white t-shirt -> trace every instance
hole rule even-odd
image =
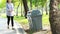
[[[14,16],[13,12],[14,12],[14,8],[13,3],[7,3],[6,6],[6,12],[7,16]],[[10,11],[11,9],[12,11]]]

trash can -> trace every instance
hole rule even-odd
[[[27,19],[28,17],[29,25],[31,30],[36,31],[42,30],[42,15],[40,11],[38,10],[33,10],[30,12],[28,12],[27,17],[28,15]]]

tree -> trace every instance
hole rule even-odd
[[[20,0],[12,0],[12,2],[14,5],[15,8],[16,6],[16,16],[18,16],[18,9],[20,5]]]
[[[46,14],[47,16],[48,14],[49,6],[50,0],[46,0],[45,8]]]
[[[22,0],[24,6],[25,14],[25,18],[27,18],[27,11],[29,11],[27,3],[27,0]]]
[[[6,5],[6,1],[2,0],[1,0],[0,7],[0,8],[4,8]]]
[[[16,16],[18,16],[18,9],[20,5],[20,0],[19,1],[19,5],[18,3],[17,9]]]
[[[50,0],[50,10],[49,15],[50,13],[49,18],[49,19],[51,27],[52,34],[60,34],[60,11],[58,9],[58,0]]]
[[[47,0],[38,0],[41,2],[39,3],[42,9],[41,8],[42,12],[42,16],[43,15],[43,11],[44,7],[46,4]]]
[[[30,10],[32,10],[32,0],[30,0]]]
[[[46,1],[46,6],[45,11],[46,9],[46,15],[48,15],[47,6],[48,3]]]

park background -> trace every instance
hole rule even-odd
[[[43,28],[46,28],[50,31],[48,28],[50,28],[49,17],[49,6],[50,0],[27,0],[24,2],[28,4],[27,5],[26,7],[27,7],[29,11],[32,10],[36,9],[40,10],[40,11],[42,14],[42,24]],[[14,10],[16,14],[14,17],[14,20],[19,23],[23,26],[24,30],[28,30],[29,28],[29,23],[27,18],[26,20],[26,16],[24,16],[26,11],[25,10],[23,1],[25,0],[12,0],[12,1],[14,5]],[[0,17],[5,18],[6,18],[6,0],[0,0]]]

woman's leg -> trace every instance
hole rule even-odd
[[[11,24],[13,28],[14,24],[14,20],[13,22],[14,16],[11,16]]]
[[[7,16],[7,22],[8,28],[9,28],[10,16]]]

